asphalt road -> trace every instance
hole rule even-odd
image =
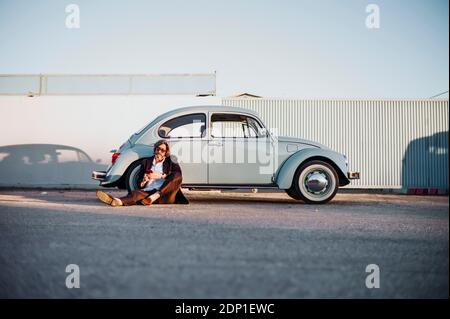
[[[142,206],[112,208],[97,201],[93,191],[13,191],[1,190],[0,195],[0,298],[53,298],[111,298],[423,298],[449,298],[449,206],[448,197],[340,193],[330,204],[319,206],[308,205],[292,200],[282,193],[244,193],[186,192],[190,205]],[[380,271],[380,288],[368,289],[365,285],[367,264],[377,264]],[[80,288],[67,289],[65,282],[68,275],[65,271],[68,264],[77,264],[80,270]]]

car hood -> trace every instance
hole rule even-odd
[[[311,146],[323,149],[329,149],[328,147],[322,144],[312,141],[304,139],[291,137],[283,136],[277,136],[278,142],[285,143],[299,144]]]

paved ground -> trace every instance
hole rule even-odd
[[[363,194],[339,194],[329,205],[313,206],[292,200],[282,193],[242,193],[186,192],[191,205],[143,206],[112,208],[97,201],[93,191],[11,191],[1,190],[0,195],[0,297],[77,297],[262,298],[301,298],[305,297],[358,298],[405,298],[428,297],[448,298],[449,208],[448,197]],[[380,269],[380,289],[367,289],[365,284],[367,264],[377,264]],[[77,264],[80,268],[81,289],[66,289],[67,264]]]

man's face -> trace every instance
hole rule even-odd
[[[167,150],[167,148],[165,144],[160,144],[155,150],[155,157],[157,161],[159,161],[163,160],[166,154]]]

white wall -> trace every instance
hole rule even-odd
[[[175,108],[194,105],[217,105],[222,102],[219,97],[167,96],[109,96],[37,96],[33,97],[19,96],[0,96],[0,185],[7,186],[33,185],[39,186],[67,184],[86,185],[98,185],[85,176],[86,171],[92,169],[85,167],[81,173],[79,168],[64,168],[55,166],[44,174],[39,174],[37,168],[42,172],[51,167],[44,161],[40,161],[42,165],[33,167],[30,162],[18,163],[24,158],[16,159],[17,165],[12,165],[12,158],[8,165],[1,165],[1,161],[7,154],[1,154],[1,147],[7,145],[29,144],[33,143],[52,144],[61,144],[77,148],[85,152],[92,158],[93,162],[100,161],[96,165],[105,167],[109,164],[111,155],[109,151],[120,146],[131,135],[159,114]]]

